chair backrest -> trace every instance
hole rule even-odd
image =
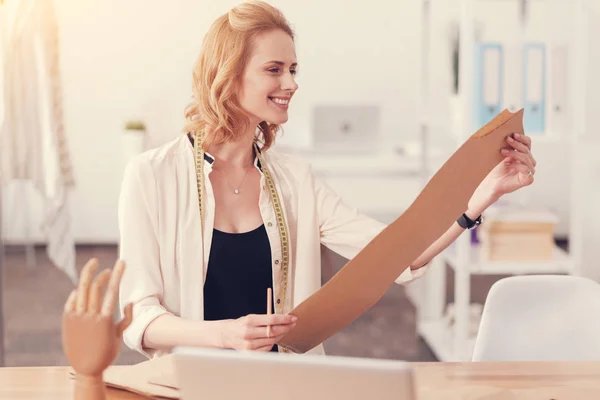
[[[473,361],[571,361],[600,360],[600,284],[587,278],[555,275],[536,275],[504,278],[495,283],[490,290],[484,307],[473,356]]]

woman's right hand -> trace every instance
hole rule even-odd
[[[224,347],[239,350],[270,351],[274,345],[296,326],[297,317],[291,315],[279,314],[265,315],[251,314],[235,320],[230,320],[226,321],[226,327],[223,333],[223,341]],[[269,333],[268,326],[270,326],[270,336]]]

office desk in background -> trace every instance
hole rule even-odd
[[[512,399],[550,400],[575,399],[579,400],[600,399],[600,362],[584,363],[566,362],[564,363],[411,363],[415,372],[417,392],[417,400],[438,400],[479,399],[494,400]],[[73,382],[68,376],[69,367],[21,367],[17,368],[0,368],[0,399],[25,400],[63,399],[67,400],[72,398]],[[113,389],[108,389],[108,400],[137,400],[145,398],[131,393]]]

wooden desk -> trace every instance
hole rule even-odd
[[[68,400],[73,398],[73,381],[69,376],[69,367],[19,367],[17,368],[0,368],[0,400],[51,400],[56,400],[61,399]],[[113,389],[107,389],[108,399],[113,400],[137,400],[144,398],[129,392]]]
[[[534,400],[575,400],[600,399],[600,362],[592,363],[413,363],[419,400],[441,399],[448,400],[460,399],[511,400],[521,399]]]
[[[580,400],[593,399],[600,399],[600,362],[595,363],[413,363],[419,400],[450,399],[470,399],[500,400],[509,399],[555,400],[572,399]],[[68,367],[24,367],[22,368],[0,368],[0,399],[22,400],[67,399],[72,398],[72,381],[68,378]],[[114,400],[138,400],[144,397],[118,390],[108,389],[108,398]]]

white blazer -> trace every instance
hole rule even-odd
[[[200,223],[193,146],[185,134],[162,146],[135,157],[126,168],[119,201],[120,256],[127,266],[122,278],[119,295],[121,310],[127,303],[133,303],[133,321],[124,334],[125,345],[151,358],[165,353],[142,347],[142,338],[146,327],[156,318],[167,312],[186,319],[203,320],[203,288],[211,245],[215,208],[214,194],[208,176],[211,171],[213,159],[208,153],[205,157],[205,178],[204,233]],[[350,260],[373,239],[385,226],[347,206],[324,182],[314,176],[308,163],[292,156],[270,149],[262,154],[277,187],[288,226],[290,259],[288,268],[289,282],[285,299],[285,310],[290,310],[321,288],[321,244]],[[259,207],[269,238],[271,249],[275,302],[279,297],[281,246],[273,208],[271,203],[262,171]],[[406,283],[424,274],[427,267],[412,271],[408,266],[395,282]],[[310,352],[319,354],[325,353],[321,344]],[[255,160],[255,165],[260,171],[262,166]]]

